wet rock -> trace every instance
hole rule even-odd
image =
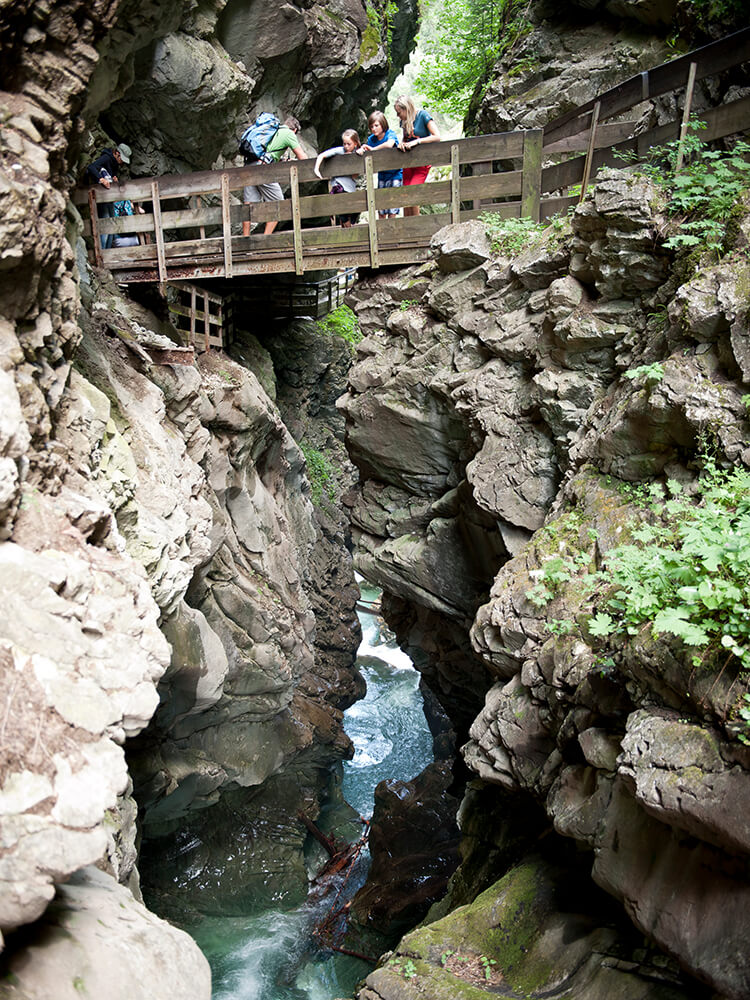
[[[375,790],[375,804],[369,839],[372,862],[366,885],[356,895],[352,904],[353,925],[350,929],[351,940],[356,940],[358,924],[371,936],[374,932],[382,938],[381,951],[396,941],[399,935],[422,919],[432,903],[444,894],[446,885],[458,862],[459,831],[454,820],[459,802],[447,792],[453,780],[450,762],[431,764],[410,782],[388,780],[380,783]]]

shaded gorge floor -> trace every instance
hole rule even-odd
[[[169,838],[167,856],[157,853],[161,841],[145,842],[141,867],[146,905],[184,927],[195,939],[211,962],[214,1000],[326,1000],[349,995],[372,967],[361,959],[319,948],[313,933],[329,913],[340,908],[364,882],[370,862],[366,847],[348,877],[336,876],[307,891],[308,877],[314,878],[327,859],[324,850],[310,837],[300,851],[296,800],[287,817],[260,799],[251,831],[244,825],[228,848],[226,872],[210,871],[208,842],[214,834],[210,825]],[[362,820],[372,817],[374,787],[385,778],[412,780],[433,758],[433,745],[419,690],[419,674],[371,614],[360,612],[363,635],[357,662],[367,684],[367,695],[345,712],[345,728],[355,747],[355,756],[332,778],[331,795],[317,823],[326,833],[355,843],[363,832]],[[371,602],[378,594],[361,581],[363,599]],[[283,784],[275,792],[285,802]],[[228,890],[222,900],[222,883]]]

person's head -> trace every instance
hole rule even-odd
[[[356,130],[352,129],[346,129],[342,134],[342,144],[346,153],[353,153],[361,144],[360,137]]]
[[[414,121],[417,113],[415,104],[411,98],[405,95],[399,95],[394,102],[394,109],[401,122],[405,135],[411,135],[413,131]]]
[[[381,111],[377,110],[371,113],[368,118],[368,127],[376,139],[380,139],[388,129],[388,123],[384,115]]]
[[[291,130],[296,133],[300,133],[301,127],[300,123],[295,117],[290,115],[284,120],[284,125]]]
[[[118,163],[129,164],[131,159],[132,151],[130,147],[123,143],[119,143],[113,150],[113,154]]]

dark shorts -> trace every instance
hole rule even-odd
[[[403,168],[403,184],[404,186],[424,183],[431,168],[428,164],[427,166],[407,167]]]
[[[342,225],[348,222],[352,225],[358,224],[359,218],[359,213],[353,213],[351,214],[346,214],[336,215],[335,219],[338,225]],[[346,193],[341,184],[337,182],[333,182],[330,187],[330,192],[335,194]]]

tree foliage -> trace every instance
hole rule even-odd
[[[529,0],[424,0],[422,34],[424,41],[424,52],[416,84],[432,109],[462,119],[467,110],[472,94],[480,81],[486,81],[496,61],[525,28]]]

